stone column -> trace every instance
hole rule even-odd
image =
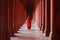
[[[45,24],[45,7],[44,9],[45,5],[45,0],[42,0],[42,31],[44,34]]]
[[[42,0],[40,2],[40,11],[39,9],[40,13],[39,17],[40,15],[40,17],[39,21],[40,19],[40,30],[42,33]]]
[[[1,24],[0,29],[1,27],[0,31],[1,29],[0,33],[1,31],[0,37],[1,39],[0,40],[10,40],[9,30],[8,29],[8,0],[1,0],[1,10],[0,8],[1,12]]]
[[[44,32],[45,36],[49,36],[50,32],[50,0],[45,0],[45,28]]]
[[[50,22],[51,26],[50,39],[48,40],[60,40],[60,17],[59,19],[60,15],[60,0],[52,0],[50,1],[51,3],[51,11],[50,9],[51,13],[50,16],[51,14],[51,24]]]
[[[14,2],[16,1],[12,0],[8,0],[8,18],[9,28],[9,32],[11,36],[14,35],[15,31],[14,23],[13,19],[14,21]]]
[[[1,0],[0,1],[0,40],[1,40]]]

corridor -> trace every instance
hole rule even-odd
[[[16,36],[11,37],[11,40],[49,40],[49,37],[45,37],[43,34],[43,33],[40,32],[40,29],[39,29],[34,21],[32,21],[32,26],[31,30],[28,30],[27,28],[26,21],[22,26],[20,30],[19,28],[19,32],[18,30],[17,33],[13,34]]]
[[[60,0],[0,0],[0,40],[60,40]]]

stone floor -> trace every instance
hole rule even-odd
[[[32,21],[32,25],[31,30],[28,30],[27,27],[26,23],[23,24],[20,30],[19,28],[19,31],[16,31],[19,33],[15,33],[15,35],[14,33],[15,37],[11,37],[11,40],[49,40],[49,37],[46,37],[42,34],[44,33],[41,33],[37,25],[33,22]]]

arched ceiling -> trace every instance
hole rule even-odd
[[[32,3],[35,5],[39,2],[41,1],[39,0],[20,0],[18,1],[24,5]]]
[[[19,1],[25,8],[28,13],[32,13],[34,10],[37,3],[41,1],[39,0],[19,0]]]

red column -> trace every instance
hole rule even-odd
[[[51,2],[51,11],[50,9],[51,13],[50,16],[51,14],[51,29],[50,36],[50,40],[60,40],[60,17],[59,19],[60,15],[60,0],[53,0],[49,1]]]
[[[16,1],[10,0],[8,2],[8,19],[9,23],[8,21],[9,25],[9,32],[11,36],[14,35],[15,31],[14,32],[15,28],[13,23],[14,17],[13,19],[14,15],[13,17],[14,13],[14,8],[13,10],[14,6],[13,2],[15,2]]]
[[[42,29],[42,1],[40,1],[39,6],[39,15],[38,13],[39,17],[39,23],[40,31],[42,31],[41,27]]]
[[[1,0],[0,1],[0,40],[1,40]]]
[[[13,31],[14,34],[15,32],[15,19],[16,7],[16,0],[13,0],[13,12],[12,17],[13,15],[12,19],[13,17],[12,21]]]
[[[42,32],[42,0],[40,2],[40,29]]]
[[[43,33],[44,33],[45,25],[45,7],[44,9],[45,5],[45,0],[42,0],[42,28],[41,28]]]
[[[16,19],[17,16],[15,15],[19,14],[15,11],[19,8],[17,8],[18,4],[17,5],[18,1],[19,0],[15,0],[14,10],[13,8],[14,11],[13,16],[14,20],[13,18],[13,23],[15,28],[15,32],[19,31],[18,30],[18,26],[15,25],[18,23],[14,23],[18,20],[18,18]]]
[[[45,27],[44,34],[47,28],[47,0],[45,0]]]
[[[50,0],[45,0],[45,28],[44,32],[45,36],[49,36],[50,32]]]
[[[10,40],[9,32],[8,23],[8,0],[1,0],[1,10],[0,8],[1,12],[1,24],[0,29],[1,27],[0,31],[1,29],[0,33],[1,31],[0,37],[1,39],[0,40]]]

